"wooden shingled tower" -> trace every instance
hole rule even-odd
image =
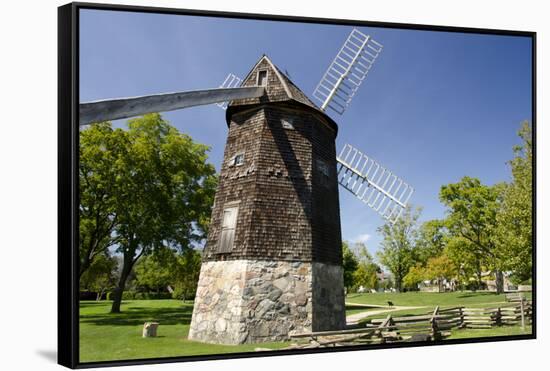
[[[336,123],[307,98],[267,57],[263,55],[243,81],[242,86],[265,86],[265,94],[260,97],[232,101],[227,108],[226,117],[229,131],[203,259],[189,335],[190,339],[211,343],[232,344],[283,340],[292,331],[314,331],[342,329],[345,325],[345,317],[341,235],[335,141],[338,129]]]

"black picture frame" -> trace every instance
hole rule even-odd
[[[536,139],[537,118],[536,109],[537,92],[536,85],[536,32],[477,28],[472,28],[335,19],[212,11],[120,5],[75,2],[58,7],[58,363],[69,368],[81,368],[212,360],[255,357],[264,357],[299,354],[375,349],[490,342],[533,339],[537,338],[536,257]],[[79,93],[79,12],[83,9],[181,15],[199,15],[215,17],[325,24],[369,26],[373,27],[483,34],[518,36],[532,38],[532,111],[533,143],[535,155],[533,159],[533,269],[533,294],[532,298],[533,308],[532,333],[523,335],[501,336],[486,338],[458,339],[427,343],[417,342],[371,345],[360,345],[351,347],[287,350],[194,356],[157,358],[81,363],[79,359],[79,311],[78,263],[78,163],[79,129],[78,119]]]

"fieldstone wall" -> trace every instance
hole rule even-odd
[[[254,260],[204,261],[201,271],[189,335],[190,340],[222,344],[236,344],[286,340],[290,331],[302,332],[314,329],[342,329],[345,323],[342,267],[319,263]]]
[[[345,298],[343,276],[343,269],[341,266],[321,263],[313,263],[312,268],[313,286],[312,327],[312,331],[323,331],[344,329],[346,324],[345,309]]]
[[[245,342],[247,337],[246,326],[241,320],[243,316],[243,294],[247,262],[240,260],[221,262],[202,262],[200,276],[196,293],[192,318],[188,339],[212,343],[239,344]]]

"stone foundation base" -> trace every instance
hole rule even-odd
[[[342,267],[320,263],[275,261],[242,260],[205,262],[202,264],[189,334],[189,339],[210,343],[235,344],[277,341],[287,339],[289,331],[313,331],[342,329],[345,325],[345,311]]]

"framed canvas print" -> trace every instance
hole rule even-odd
[[[535,32],[512,30],[475,29],[348,20],[77,3],[59,7],[59,259],[59,363],[70,368],[296,354],[525,339],[536,337],[535,258]]]

